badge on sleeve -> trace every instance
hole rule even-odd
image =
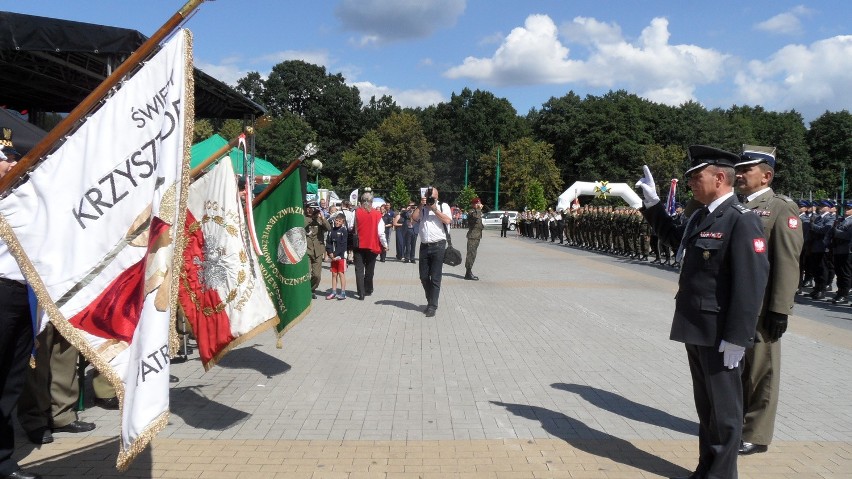
[[[764,238],[757,238],[753,240],[753,244],[754,250],[757,253],[765,253],[766,251],[766,243]]]
[[[799,225],[799,219],[798,217],[794,217],[790,216],[792,217],[788,217],[787,223],[789,229],[797,229]]]

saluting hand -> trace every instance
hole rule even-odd
[[[643,165],[643,171],[644,175],[643,178],[639,179],[635,185],[642,190],[643,198],[643,203],[646,208],[659,203],[660,199],[656,191],[656,188],[653,177],[647,165]]]

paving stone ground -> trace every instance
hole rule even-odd
[[[422,316],[425,301],[416,266],[397,262],[393,256],[376,266],[376,292],[364,301],[316,299],[310,314],[284,337],[283,349],[276,349],[273,333],[263,334],[232,352],[206,374],[196,358],[172,366],[171,420],[168,426],[125,474],[116,472],[118,413],[90,406],[79,416],[99,426],[87,434],[57,434],[55,443],[36,448],[19,433],[17,454],[24,466],[49,477],[300,478],[546,478],[649,478],[688,474],[697,464],[697,425],[684,346],[668,340],[677,275],[673,270],[553,244],[523,239],[486,230],[474,271],[482,280],[465,282],[463,267],[445,267],[439,310],[433,319]],[[740,459],[742,478],[852,478],[852,327],[852,309],[819,304],[798,307],[783,341],[782,389],[775,438],[769,452]],[[457,244],[464,246],[464,230],[453,230]],[[349,290],[354,291],[354,271],[349,271]],[[322,287],[330,286],[330,274],[325,270]]]

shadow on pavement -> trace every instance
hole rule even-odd
[[[182,388],[171,388],[170,412],[182,418],[186,425],[198,429],[222,431],[246,420],[249,414],[205,397],[195,390],[205,386],[193,386]]]
[[[444,271],[442,271],[442,277],[451,277],[459,279],[464,279],[464,274],[459,274],[451,273]]]
[[[384,305],[393,306],[401,309],[413,311],[422,311],[424,305],[416,305],[412,303],[404,301],[392,300],[380,300],[375,302],[375,304],[380,305]]]
[[[697,436],[699,427],[698,423],[675,416],[668,413],[627,399],[614,393],[589,386],[575,384],[553,383],[551,387],[577,394],[590,403],[602,409],[632,420],[669,429],[681,433]]]
[[[115,467],[119,446],[118,438],[107,439],[66,452],[62,452],[53,456],[33,461],[21,461],[21,465],[27,472],[39,474],[46,478],[53,477],[105,477],[148,478],[153,477],[152,465],[153,461],[150,444],[134,460],[127,471],[119,472]]]
[[[515,415],[528,419],[539,421],[548,433],[566,442],[576,449],[651,473],[667,477],[687,475],[692,472],[678,465],[639,449],[627,441],[603,432],[590,428],[582,422],[558,412],[540,407],[527,405],[506,403],[491,400],[493,404],[502,406]]]
[[[255,348],[260,344],[253,345],[232,350],[217,363],[218,366],[230,369],[253,369],[269,378],[273,376],[285,373],[292,368],[288,363]]]

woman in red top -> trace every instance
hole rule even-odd
[[[358,239],[357,247],[353,248],[357,290],[357,298],[362,301],[365,296],[371,295],[373,291],[373,278],[376,259],[381,252],[387,249],[387,241],[384,234],[385,226],[380,212],[372,208],[373,194],[366,191],[361,197],[360,207],[355,212],[355,227]]]

